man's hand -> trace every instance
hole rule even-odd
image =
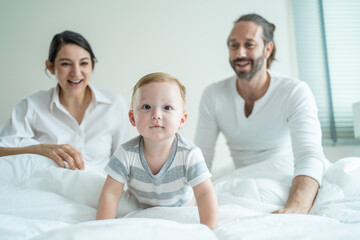
[[[288,208],[284,207],[284,208],[277,210],[271,213],[278,214],[306,214],[310,211],[308,211],[305,209],[298,208],[300,209],[294,208]]]
[[[279,214],[285,214],[289,213],[302,214],[307,214],[310,210],[316,197],[319,186],[318,182],[312,178],[307,176],[300,175],[293,179],[292,186],[288,200],[284,208],[275,211],[272,213]]]

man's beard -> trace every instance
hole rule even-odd
[[[255,60],[255,61],[249,58],[238,58],[232,61],[230,59],[230,63],[236,74],[239,80],[249,80],[258,73],[263,66],[265,61],[264,56],[261,56],[256,59]],[[247,71],[243,70],[236,70],[236,63],[240,61],[247,61],[253,66],[252,70],[248,73]]]

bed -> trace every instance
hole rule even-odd
[[[347,158],[338,160],[327,169],[324,180],[313,207],[308,215],[292,214],[269,214],[273,211],[282,207],[287,200],[292,175],[282,170],[281,164],[274,160],[270,160],[239,169],[213,181],[219,202],[219,227],[212,231],[200,223],[196,207],[168,208],[157,207],[133,211],[121,218],[99,221],[95,221],[97,201],[105,179],[103,174],[89,166],[83,171],[74,171],[57,167],[54,162],[42,156],[28,154],[0,158],[0,239],[48,239],[153,239],[222,239],[226,240],[237,239],[360,239],[360,158]]]

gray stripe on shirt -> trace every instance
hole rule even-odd
[[[135,179],[141,182],[146,183],[151,183],[157,186],[164,184],[170,183],[180,179],[185,176],[185,166],[181,166],[173,167],[160,176],[155,175],[155,177],[151,177],[147,172],[140,168],[136,167],[131,167],[131,174],[133,177],[133,179]]]
[[[206,164],[204,161],[199,161],[201,162],[198,162],[189,167],[188,171],[186,173],[186,177],[188,181],[189,182],[195,178],[199,176],[208,171]]]
[[[185,206],[191,203],[192,199],[191,197],[189,201],[189,199],[179,199],[176,203],[172,204],[156,205],[156,206],[163,207],[180,207]],[[140,203],[141,207],[144,208],[155,207],[152,205],[151,205],[144,203]]]
[[[108,168],[109,167],[115,172],[120,175],[120,176],[126,180],[129,178],[129,173],[124,165],[119,161],[117,157],[113,156],[112,156],[108,164]],[[124,175],[125,174],[127,175]]]
[[[129,184],[129,189],[135,193],[137,195],[141,197],[149,199],[164,200],[171,199],[179,195],[180,196],[185,195],[186,197],[186,194],[189,190],[189,188],[192,188],[188,185],[187,185],[183,188],[176,190],[177,191],[167,192],[161,193],[159,194],[155,192],[147,192],[139,190],[130,185]]]

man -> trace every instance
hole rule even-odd
[[[275,45],[273,38],[275,26],[257,14],[249,14],[240,17],[235,23],[228,39],[228,45],[231,65],[235,72],[236,76],[213,84],[207,87],[203,94],[200,105],[200,112],[195,142],[201,149],[210,169],[214,154],[214,150],[217,138],[220,131],[224,134],[236,167],[240,167],[269,159],[282,159],[295,168],[293,181],[288,200],[284,208],[273,213],[309,213],[320,185],[325,167],[325,158],[323,154],[321,143],[321,130],[314,98],[307,84],[301,81],[293,79],[269,70],[272,62],[275,58]]]

